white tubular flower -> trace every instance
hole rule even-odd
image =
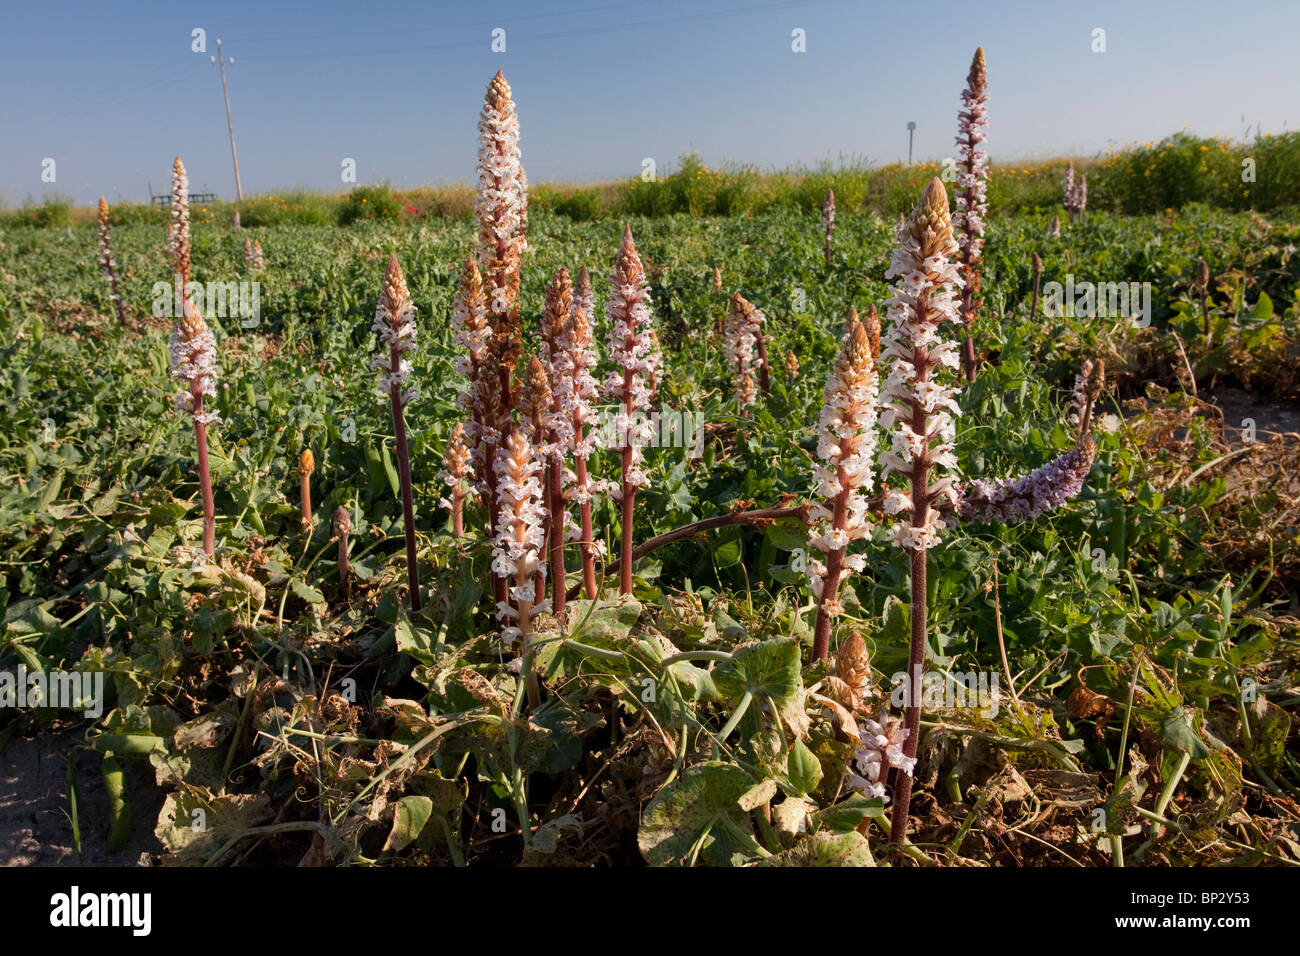
[[[183,385],[174,398],[179,411],[192,415],[197,423],[210,424],[221,422],[216,412],[200,411],[202,398],[215,398],[217,362],[215,338],[192,301],[186,298],[183,307],[183,314],[170,336],[171,377]]]
[[[488,322],[487,310],[481,277],[476,262],[469,256],[462,269],[453,306],[452,319],[455,341],[460,350],[454,361],[455,371],[466,379],[467,387],[457,395],[457,406],[467,414],[466,435],[478,491],[483,494],[488,488],[488,473],[492,463],[487,460],[498,439],[490,398],[497,383],[489,378],[495,373],[490,364],[490,348],[492,329]]]
[[[412,365],[403,355],[414,348],[416,329],[414,321],[416,310],[412,303],[396,254],[390,257],[372,328],[379,336],[381,345],[387,348],[387,353],[383,352],[372,361],[371,368],[379,371],[377,391],[383,398],[389,398],[395,387],[399,393],[399,403],[403,408],[416,396],[415,388],[404,388],[411,377]]]
[[[515,621],[514,625],[502,629],[502,641],[508,644],[527,630],[528,621],[520,618],[545,609],[536,599],[541,596],[534,592],[534,579],[538,574],[545,580],[546,568],[544,557],[547,511],[543,504],[542,475],[544,464],[541,456],[535,455],[524,428],[516,425],[497,452],[494,467],[497,478],[498,515],[493,543],[493,569],[496,574],[513,579],[509,594],[512,604],[498,605],[498,617],[502,622]]]
[[[835,221],[835,201],[833,189],[828,189],[827,197],[823,207],[823,219],[825,231],[828,237],[829,237],[833,230]]]
[[[814,475],[821,500],[810,506],[810,546],[828,556],[825,562],[814,560],[809,563],[810,587],[819,604],[819,638],[823,629],[822,614],[831,621],[843,611],[837,598],[844,571],[861,571],[862,557],[844,554],[850,543],[868,536],[874,527],[868,516],[868,498],[874,486],[875,429],[877,417],[877,374],[866,329],[854,318],[824,389]]]
[[[568,270],[562,267],[555,274],[545,291],[545,304],[540,321],[541,341],[540,346],[541,362],[545,370],[551,392],[551,403],[544,415],[544,423],[549,433],[551,461],[563,462],[574,446],[573,403],[573,361],[564,344],[569,338],[568,328],[574,308],[572,286]]]
[[[261,270],[264,265],[262,249],[260,245],[260,240],[254,240],[253,245],[253,260],[252,265],[254,270]]]
[[[653,426],[648,419],[638,424],[631,418],[635,413],[649,411],[653,378],[660,364],[650,305],[649,287],[629,227],[625,227],[621,249],[611,278],[612,286],[607,308],[610,322],[607,348],[617,368],[606,379],[606,394],[623,407],[612,423],[624,447],[631,447],[632,466],[624,476],[624,483],[635,489],[649,484],[641,464],[645,460],[641,448],[653,441]],[[613,495],[621,501],[623,488],[616,487]]]
[[[930,483],[937,470],[946,470],[950,480],[957,465],[954,448],[957,389],[946,382],[960,363],[956,344],[939,338],[941,323],[959,321],[955,291],[963,285],[952,257],[957,253],[943,183],[936,178],[930,181],[907,226],[898,232],[899,244],[886,277],[899,279],[888,307],[889,330],[883,343],[882,356],[889,366],[880,421],[891,433],[891,450],[881,454],[882,478],[892,474],[921,479],[922,489],[912,495],[910,523],[895,525],[893,539],[909,551],[928,548],[935,544],[943,522],[931,504],[952,498],[951,481]],[[886,494],[886,507],[902,510],[896,494]],[[944,380],[932,377],[942,373]]]
[[[1076,192],[1075,194],[1075,173],[1072,160],[1070,161],[1065,172],[1063,182],[1063,203],[1068,210],[1072,211],[1074,207]]]
[[[882,798],[888,803],[885,786],[887,768],[892,767],[911,777],[917,758],[904,756],[903,745],[910,733],[901,722],[882,712],[879,721],[868,719],[858,719],[860,740],[854,756],[854,763],[859,773],[847,773],[849,785],[871,798]]]
[[[244,257],[247,266],[251,267],[253,264],[253,255],[251,239],[246,236],[244,242]]]
[[[728,366],[732,372],[737,406],[742,413],[757,401],[757,388],[753,373],[755,343],[755,326],[745,308],[748,304],[739,294],[732,294],[724,326],[725,349]]]

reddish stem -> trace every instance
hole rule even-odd
[[[198,468],[204,512],[203,529],[203,549],[210,558],[215,555],[215,508],[210,473],[207,439],[207,424],[197,419],[203,414],[203,395],[195,391],[193,395],[194,414],[195,418],[194,426],[198,453]]]
[[[390,401],[396,437],[396,444],[408,567],[407,572],[412,612],[419,612],[422,606],[419,587],[409,453],[404,420],[400,386],[395,384],[390,387]],[[390,367],[395,370],[399,368],[400,354],[394,346],[390,351]]]

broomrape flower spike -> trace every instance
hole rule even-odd
[[[520,281],[520,258],[526,247],[527,185],[520,158],[518,121],[509,84],[499,70],[489,85],[479,119],[478,184],[475,206],[479,227],[477,260],[484,287],[488,321],[491,331],[486,374],[479,400],[484,423],[490,425],[494,433],[483,444],[487,485],[485,502],[488,508],[490,537],[497,513],[494,469],[491,465],[498,444],[511,429],[511,411],[516,404],[517,392],[513,379],[518,358],[522,352],[521,325],[516,305]],[[493,589],[499,602],[505,595],[505,581],[494,576]]]
[[[351,577],[349,553],[349,536],[352,526],[351,518],[346,508],[340,505],[336,510],[333,525],[334,532],[338,540],[339,554],[340,586],[345,602],[350,601],[351,585]]]
[[[612,492],[622,507],[621,594],[631,594],[631,560],[635,493],[649,482],[644,470],[642,447],[653,439],[653,427],[647,419],[634,424],[633,414],[647,411],[650,404],[652,378],[660,363],[649,304],[650,296],[641,261],[634,244],[630,227],[625,226],[622,244],[611,278],[612,286],[607,308],[609,316],[608,351],[619,369],[608,376],[606,384],[608,395],[622,406],[614,421],[615,433],[622,438],[621,459],[621,485]]]
[[[372,327],[378,333],[381,345],[388,348],[373,360],[372,367],[380,372],[377,392],[389,399],[395,434],[406,544],[408,581],[412,612],[421,610],[409,455],[403,410],[416,394],[413,388],[403,388],[410,379],[412,367],[405,354],[413,349],[416,332],[414,320],[415,312],[397,257],[393,254],[387,265]]]
[[[818,603],[813,650],[815,660],[828,656],[831,623],[844,611],[838,596],[844,574],[862,571],[866,564],[862,555],[847,555],[849,543],[867,537],[874,527],[868,516],[868,497],[874,485],[875,428],[877,417],[877,374],[865,328],[854,319],[824,389],[814,476],[821,501],[810,508],[810,547],[825,554],[825,561],[814,559],[809,562],[810,588]]]
[[[215,510],[208,457],[207,426],[221,422],[216,412],[204,411],[204,399],[216,397],[216,345],[214,337],[193,302],[187,299],[183,304],[183,312],[170,338],[171,377],[182,385],[175,397],[177,408],[192,417],[198,454],[198,469],[204,510],[203,539],[204,552],[211,558],[215,553]]]
[[[747,409],[757,401],[756,385],[752,372],[755,344],[755,326],[748,313],[749,304],[740,294],[732,294],[725,321],[725,348],[728,365],[732,369],[737,407],[741,415],[748,415]]]
[[[172,173],[172,193],[170,203],[170,223],[168,231],[168,246],[178,298],[183,296],[190,279],[191,261],[191,249],[188,198],[188,179],[182,160],[177,156],[174,161]]]
[[[545,375],[550,388],[549,403],[542,416],[547,445],[546,504],[549,515],[549,561],[552,584],[552,608],[557,617],[563,614],[566,597],[566,576],[564,566],[564,548],[568,515],[565,505],[565,489],[568,479],[575,476],[565,468],[565,459],[574,446],[572,359],[564,346],[574,307],[572,284],[568,270],[562,267],[555,274],[546,291],[541,324],[542,340],[541,345]]]
[[[301,452],[298,463],[301,491],[301,524],[305,534],[310,535],[314,524],[311,494],[310,477],[315,468],[314,457],[310,449],[305,449]]]
[[[110,284],[112,300],[120,323],[126,324],[124,302],[121,295],[115,261],[112,250],[110,230],[109,208],[105,199],[102,195],[99,199],[97,222],[97,228],[100,253],[100,264],[104,269]]]
[[[465,437],[475,478],[475,485],[480,494],[488,495],[491,484],[489,475],[495,447],[499,441],[496,429],[499,415],[493,406],[496,370],[489,367],[489,353],[492,331],[487,319],[487,308],[480,274],[474,259],[469,257],[463,266],[453,307],[452,318],[455,342],[460,349],[454,364],[455,371],[466,379],[467,388],[457,395],[457,406],[469,416]]]
[[[540,704],[540,687],[532,659],[530,636],[534,615],[549,610],[549,602],[537,602],[540,593],[536,582],[545,580],[546,568],[542,558],[546,535],[546,510],[542,502],[543,457],[534,454],[525,426],[515,425],[497,453],[495,464],[499,510],[493,542],[493,571],[511,582],[506,600],[497,603],[497,616],[502,625],[500,636],[506,647],[520,639],[529,706],[534,708]]]
[[[448,508],[452,511],[454,535],[458,538],[463,537],[463,503],[469,492],[467,486],[470,473],[470,452],[466,444],[464,424],[456,423],[448,440],[443,459],[443,469],[438,472],[438,479],[448,486],[452,497],[440,499],[440,506]]]
[[[859,773],[847,773],[848,786],[860,791],[869,798],[881,798],[887,803],[889,799],[886,793],[885,780],[889,767],[900,770],[900,779],[905,778],[910,781],[917,759],[906,752],[908,742],[913,741],[911,750],[915,750],[915,734],[882,710],[879,721],[864,718],[858,721],[860,740],[853,759]]]
[[[961,318],[966,330],[962,359],[966,381],[975,381],[977,374],[977,357],[974,344],[973,327],[980,305],[982,251],[987,211],[988,155],[983,144],[986,138],[987,114],[986,68],[984,52],[981,46],[975,53],[962,97],[962,109],[959,114],[957,143],[958,155],[954,225],[961,251],[961,272],[964,284],[962,289]]]
[[[959,320],[956,296],[963,283],[952,260],[957,252],[944,184],[936,177],[929,182],[908,223],[898,234],[899,243],[885,277],[898,279],[888,307],[889,331],[882,345],[889,371],[880,423],[891,432],[891,449],[881,456],[882,478],[894,474],[907,478],[907,487],[886,487],[882,500],[883,513],[905,516],[892,530],[891,538],[910,555],[911,633],[907,673],[911,686],[905,711],[904,757],[915,757],[920,716],[921,672],[926,644],[926,551],[936,543],[945,525],[937,506],[955,503],[954,474],[957,464],[954,448],[957,389],[936,376],[950,377],[959,364],[955,343],[939,338],[941,324]],[[912,778],[898,775],[891,841],[900,843],[905,835]],[[941,470],[950,473],[932,480]]]
[[[566,471],[567,499],[578,503],[580,527],[572,527],[568,536],[577,538],[582,553],[584,586],[589,599],[596,599],[595,558],[604,556],[604,541],[593,541],[592,501],[604,488],[604,483],[591,480],[588,470],[588,461],[596,446],[596,440],[588,429],[595,423],[596,415],[593,405],[600,398],[600,388],[592,372],[598,361],[593,341],[591,322],[591,289],[588,270],[582,267],[569,318],[556,340],[556,363],[564,374],[558,376],[556,385],[562,410],[568,410],[572,422],[564,435],[575,466],[571,476]]]

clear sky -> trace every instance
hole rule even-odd
[[[476,115],[491,74],[504,69],[518,105],[525,168],[531,181],[584,181],[635,176],[648,156],[663,166],[694,149],[711,165],[734,159],[767,168],[856,155],[878,163],[906,158],[908,121],[916,121],[916,159],[950,156],[961,90],[973,50],[982,43],[988,58],[992,160],[1093,154],[1125,141],[1157,139],[1180,129],[1242,137],[1248,125],[1277,133],[1300,124],[1300,3],[1295,0],[1124,2],[936,2],[929,5],[868,0],[583,0],[478,2],[108,2],[7,2],[0,41],[0,200],[12,206],[52,188],[82,201],[147,198],[149,181],[161,193],[178,152],[190,171],[191,187],[233,198],[234,184],[219,77],[210,59],[219,36],[235,62],[227,73],[245,194],[299,186],[344,191],[339,164],[351,156],[361,184],[389,180],[400,186],[472,180]],[[42,159],[55,158],[56,183],[41,183]],[[193,28],[206,29],[207,52],[191,52]],[[505,29],[506,52],[491,51],[493,29]],[[1106,53],[1092,52],[1094,28],[1105,29]],[[804,30],[806,53],[792,52],[794,29]]]

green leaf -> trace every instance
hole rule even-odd
[[[291,589],[296,596],[305,601],[312,604],[325,603],[324,595],[318,590],[305,582],[294,578],[291,582]]]
[[[761,862],[761,866],[786,867],[874,867],[875,863],[867,841],[861,834],[851,830],[843,833],[815,833],[799,842],[792,848]]]
[[[882,798],[868,798],[861,794],[855,794],[847,799],[816,814],[816,823],[835,831],[846,831],[853,830],[868,818],[882,819],[887,815]]]
[[[771,701],[779,707],[793,701],[801,687],[799,646],[790,638],[779,638],[767,641],[750,643],[736,648],[731,659],[720,663],[715,670],[714,679],[718,691],[728,703],[735,704],[747,692]]]
[[[819,760],[803,741],[797,739],[788,756],[788,766],[787,775],[790,782],[799,794],[810,794],[815,791],[823,776],[822,768]]]
[[[386,851],[400,851],[417,839],[431,815],[433,808],[433,801],[429,796],[411,795],[402,798],[395,806],[392,828],[382,849]]]
[[[1250,314],[1250,318],[1255,319],[1271,319],[1274,315],[1274,307],[1271,299],[1266,293],[1261,292]]]
[[[736,856],[747,856],[752,850],[752,829],[747,816],[738,803],[754,785],[753,779],[737,766],[721,762],[709,762],[688,768],[677,778],[659,791],[646,809],[638,833],[638,845],[647,862],[655,866],[685,864],[698,844],[698,859],[714,866],[729,866]]]

